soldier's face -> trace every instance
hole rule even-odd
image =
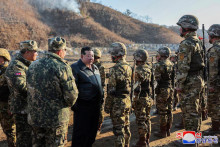
[[[1,56],[0,57],[0,65],[4,65],[5,61],[5,58]]]
[[[209,36],[209,43],[212,44],[213,42],[212,38]]]
[[[81,58],[84,64],[89,65],[93,64],[94,60],[94,52],[92,51],[85,51],[86,54],[85,55],[81,55]]]
[[[26,51],[25,55],[26,54],[25,56],[27,60],[31,61],[35,61],[36,60],[38,55],[37,51]]]

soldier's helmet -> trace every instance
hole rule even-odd
[[[48,39],[48,50],[54,51],[58,51],[64,49],[66,49],[66,40],[64,38],[60,37],[56,37]]]
[[[137,61],[144,61],[145,62],[148,58],[148,52],[146,50],[142,49],[137,49],[139,50],[136,50],[134,54],[132,55],[134,55],[134,59]]]
[[[20,50],[25,50],[34,51],[38,51],[38,49],[37,42],[33,40],[25,40],[27,41],[20,42]]]
[[[5,49],[1,48],[0,49],[0,56],[4,57],[6,60],[10,61],[11,59],[9,52]]]
[[[99,57],[97,58],[101,58],[102,54],[100,50],[96,48],[94,50],[94,56]]]
[[[170,56],[171,52],[170,48],[166,47],[162,47],[157,50],[159,51],[157,51],[160,56],[167,57],[168,58]]]
[[[197,31],[199,24],[198,18],[192,15],[185,15],[181,17],[177,23],[177,25],[178,25],[185,29],[187,28],[190,29],[196,29]]]
[[[211,36],[220,37],[220,24],[214,24],[211,26],[210,27],[207,32],[208,32],[208,35]]]
[[[126,47],[123,43],[120,42],[116,42],[111,44],[111,49],[110,47],[109,53],[113,56],[123,56],[127,54]]]

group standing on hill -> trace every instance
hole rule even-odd
[[[38,48],[36,41],[30,40],[20,42],[20,51],[12,61],[9,53],[6,49],[0,48],[0,122],[4,132],[6,134],[9,147],[52,146],[64,146],[67,141],[68,124],[70,115],[70,107],[74,112],[74,120],[72,142],[72,147],[91,147],[95,140],[97,134],[100,133],[102,124],[104,120],[104,111],[109,114],[113,124],[113,132],[115,136],[115,147],[129,147],[131,135],[129,118],[133,108],[136,118],[136,122],[138,127],[139,139],[134,147],[145,147],[150,145],[151,128],[150,113],[154,98],[154,91],[155,89],[157,107],[159,118],[160,131],[153,135],[162,138],[170,136],[170,130],[172,126],[173,118],[172,112],[176,107],[179,101],[182,112],[182,118],[181,123],[176,127],[184,127],[185,130],[190,131],[200,132],[202,120],[206,118],[207,113],[211,118],[212,124],[212,128],[204,133],[211,135],[219,134],[220,117],[220,97],[218,89],[220,86],[220,24],[214,24],[208,29],[209,41],[213,46],[206,51],[202,48],[203,44],[196,34],[199,24],[198,19],[192,15],[183,15],[176,24],[180,26],[180,36],[185,38],[180,44],[176,55],[171,55],[171,50],[167,47],[159,48],[156,55],[157,63],[153,64],[148,62],[149,57],[147,51],[142,49],[136,50],[134,54],[134,64],[132,67],[126,60],[126,46],[120,42],[116,42],[111,44],[109,52],[111,54],[112,62],[116,64],[112,67],[107,77],[105,71],[105,68],[100,61],[101,55],[101,51],[90,47],[83,47],[81,50],[81,58],[76,62],[70,66],[64,59],[67,51],[65,38],[59,37],[52,38],[48,40],[48,51],[43,58],[36,61]],[[207,81],[203,73],[205,67],[207,70]],[[106,81],[106,77],[109,78],[107,86],[105,86]]]

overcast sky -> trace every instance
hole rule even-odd
[[[104,5],[109,6],[122,12],[125,12],[126,8],[137,14],[143,16],[147,15],[152,18],[152,22],[157,24],[164,25],[176,25],[176,23],[182,15],[189,14],[191,14],[197,16],[200,22],[200,29],[203,23],[205,24],[205,28],[208,29],[209,26],[213,24],[220,24],[220,0],[96,0],[96,2],[100,2]]]

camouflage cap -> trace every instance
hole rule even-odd
[[[102,54],[100,50],[96,48],[92,51],[94,51],[94,56],[101,58]]]
[[[182,26],[180,27],[187,29],[185,28],[192,29],[196,29],[197,31],[199,23],[198,18],[192,15],[185,15],[181,17],[177,23],[177,25]]]
[[[126,47],[123,43],[120,42],[116,42],[111,44],[111,49],[110,47],[109,53],[113,56],[123,56],[127,54]]]
[[[207,32],[208,32],[208,35],[211,36],[220,37],[220,24],[214,24],[211,26],[210,27]]]
[[[39,51],[38,50],[37,42],[32,40],[25,40],[27,41],[20,42],[20,50],[26,50],[33,51],[31,50],[35,51]]]
[[[169,57],[171,53],[171,52],[170,48],[166,47],[163,47],[159,48],[157,52],[158,52],[160,56]]]
[[[0,48],[0,56],[1,56],[8,60],[9,62],[11,59],[10,54],[9,53],[6,49]]]
[[[142,49],[137,49],[139,50],[136,50],[134,54],[132,55],[134,55],[134,59],[137,61],[144,61],[145,62],[147,60],[148,56],[148,52],[146,50]]]
[[[60,37],[56,37],[48,39],[48,50],[58,51],[59,50],[66,49],[66,40],[64,38]]]

